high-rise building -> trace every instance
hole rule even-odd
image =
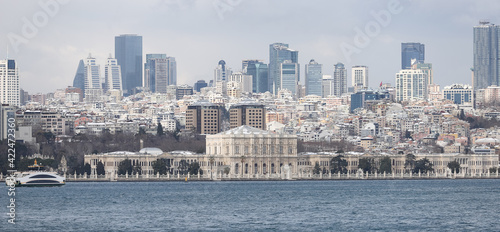
[[[473,33],[474,33],[473,44],[473,54],[474,58],[473,63],[473,86],[474,90],[485,88],[492,85],[500,86],[500,26],[492,24],[488,22],[482,21],[479,26],[474,26]]]
[[[252,77],[251,75],[247,75],[240,72],[235,72],[231,74],[228,79],[228,82],[234,82],[238,83],[237,85],[239,88],[241,92],[252,92],[253,88]]]
[[[144,87],[148,88],[152,92],[157,93],[161,93],[165,94],[167,89],[168,83],[168,64],[166,54],[146,54],[146,62],[144,65]]]
[[[194,89],[196,92],[200,92],[202,88],[206,87],[209,85],[204,81],[206,80],[198,80],[194,85]]]
[[[306,75],[305,82],[305,95],[313,95],[322,96],[322,81],[323,77],[322,70],[322,64],[318,64],[313,58],[309,63],[305,65],[305,71]]]
[[[265,108],[263,104],[257,103],[259,102],[246,100],[234,105],[233,105],[229,111],[230,117],[230,129],[235,128],[243,125],[247,125],[253,127],[263,130],[266,130],[265,121],[266,117]]]
[[[220,106],[206,101],[200,101],[188,106],[186,113],[186,125],[185,127],[187,131],[192,131],[196,133],[203,134],[216,134],[221,132],[222,111]]]
[[[121,68],[122,81],[122,85],[123,89],[125,95],[129,95],[133,93],[135,88],[143,86],[142,81],[143,80],[142,75],[142,36],[131,34],[115,36],[115,56]]]
[[[416,59],[416,63],[424,63],[425,59],[425,46],[424,44],[411,42],[412,43],[402,43],[401,45],[401,49],[402,65],[401,69],[411,69],[412,65],[412,59]]]
[[[368,67],[366,66],[353,66],[352,69],[352,85],[354,88],[354,92],[356,92],[359,90],[368,88]]]
[[[333,95],[339,97],[343,95],[341,94],[347,93],[347,72],[343,63],[338,63],[334,65],[335,69],[334,70],[334,74],[333,78],[334,84]]]
[[[85,66],[83,58],[81,61],[80,59],[77,69],[73,82],[73,87],[74,87],[81,89],[84,93],[85,87]]]
[[[118,61],[110,56],[112,55],[110,55],[105,66],[105,87],[106,91],[113,90],[117,90],[122,91],[122,86],[121,69],[117,62]]]
[[[20,83],[18,66],[16,61],[11,59],[6,60],[0,60],[0,104],[7,104],[13,106],[20,106],[20,90],[19,83]]]
[[[281,74],[282,74],[281,70],[281,66],[280,64],[286,61],[293,64],[298,62],[298,51],[293,51],[295,50],[290,49],[288,44],[280,43],[274,43],[270,45],[270,53],[268,81],[268,88],[273,94],[277,94],[278,89],[282,88],[281,80],[282,80]],[[300,80],[300,76],[298,76],[297,79]]]
[[[174,57],[167,57],[168,65],[168,81],[169,85],[177,85],[177,72],[176,61]]]
[[[333,95],[334,83],[334,81],[331,75],[323,75],[322,80],[322,97],[325,98],[329,96]]]
[[[423,100],[427,99],[428,91],[428,86],[427,82],[428,78],[426,73],[422,70],[416,69],[404,69],[396,74],[396,101],[418,100],[419,99]]]
[[[251,75],[252,77],[252,88],[253,86],[252,92],[257,93],[263,93],[267,91],[269,91],[268,86],[268,65],[259,60],[243,60],[242,65],[243,69],[242,69],[244,74]]]
[[[427,74],[428,80],[428,85],[430,85],[434,84],[433,77],[433,73],[432,64],[430,63],[417,63],[414,69],[418,69],[423,71],[423,72]]]
[[[231,69],[230,69],[226,67],[226,63],[224,60],[220,60],[218,64],[218,65],[214,71],[214,83],[222,81],[227,81],[232,72]]]
[[[279,83],[281,84],[279,88],[280,89],[285,89],[290,90],[293,96],[297,96],[298,92],[299,76],[300,71],[299,68],[300,68],[298,63],[292,63],[288,60],[284,61],[285,62],[278,64],[280,65],[279,69],[280,73],[280,79]]]
[[[89,58],[85,59],[84,68],[84,78],[85,76],[84,88],[85,90],[92,89],[102,89],[102,86],[100,72],[100,66],[96,64],[96,59],[91,56],[91,54],[89,54]]]

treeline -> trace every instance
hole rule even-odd
[[[143,140],[143,147],[156,147],[165,152],[177,150],[183,150],[201,153],[205,153],[205,137],[202,135],[195,135],[183,136],[178,133],[165,133],[160,136],[143,133],[133,134],[121,133],[111,134],[106,132],[101,135],[89,135],[81,134],[73,136],[65,141],[57,142],[55,136],[49,132],[37,132],[35,135],[38,146],[21,143],[16,143],[16,156],[15,165],[24,167],[29,162],[33,161],[23,160],[23,158],[38,153],[44,156],[53,157],[54,162],[50,162],[51,167],[56,168],[63,156],[67,159],[68,173],[74,174],[75,170],[78,174],[84,173],[88,169],[84,167],[84,154],[94,154],[118,151],[129,151],[136,152],[140,150],[140,141]],[[7,153],[8,145],[6,139],[0,142],[0,153],[0,171],[5,174],[9,168]]]

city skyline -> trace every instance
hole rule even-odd
[[[357,64],[370,67],[370,87],[375,88],[380,81],[394,83],[394,74],[400,70],[401,59],[400,54],[401,43],[418,42],[426,45],[426,62],[433,64],[435,83],[443,86],[455,83],[472,84],[470,69],[473,65],[472,43],[473,39],[472,29],[481,20],[486,18],[493,23],[500,23],[497,15],[500,3],[493,1],[477,3],[473,1],[436,2],[430,1],[409,2],[405,1],[373,1],[361,4],[357,1],[347,2],[319,2],[315,4],[298,1],[287,2],[286,6],[280,1],[233,1],[232,5],[225,1],[217,1],[229,7],[222,8],[211,1],[194,1],[158,1],[145,3],[125,2],[71,2],[59,5],[56,11],[53,7],[46,23],[34,25],[33,16],[45,9],[36,2],[9,2],[9,7],[2,7],[1,14],[11,19],[0,24],[7,36],[0,38],[0,58],[7,59],[7,47],[9,47],[8,58],[16,60],[20,65],[21,88],[31,93],[45,93],[71,86],[79,60],[91,53],[98,60],[105,61],[109,53],[114,53],[114,37],[122,34],[133,33],[143,37],[143,57],[147,53],[165,53],[177,58],[179,83],[192,85],[198,80],[210,81],[214,66],[222,58],[233,71],[239,71],[241,60],[256,59],[269,63],[268,45],[277,42],[289,44],[292,49],[299,51],[300,76],[304,76],[304,65],[313,59],[324,65],[323,74],[333,75],[334,64],[341,61],[349,69]],[[373,15],[389,9],[388,3],[398,3],[399,8],[387,23],[379,24],[380,30],[369,37],[368,44],[347,57],[341,50],[343,44],[353,45],[357,29],[364,31],[365,27],[377,22]],[[143,16],[136,20],[127,18],[125,14],[108,13],[116,4],[120,4],[124,11]],[[29,36],[23,36],[23,28],[27,21],[33,25],[37,32]],[[335,15],[327,14],[331,9],[340,7],[346,9]],[[244,29],[240,27],[250,20],[255,23]],[[82,12],[91,12],[92,17],[82,17]],[[165,25],[154,24],[161,16]],[[89,9],[99,3],[101,10]],[[21,38],[11,43],[16,34]],[[279,7],[287,8],[275,14]],[[73,29],[76,24],[81,25],[78,30]],[[259,27],[263,33],[254,33]],[[310,20],[320,22],[311,25]],[[301,17],[287,17],[295,14]],[[384,53],[384,60],[378,57]],[[286,22],[278,18],[288,18]],[[428,33],[420,33],[425,28]],[[447,17],[451,20],[440,20]]]

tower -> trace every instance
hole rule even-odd
[[[282,79],[280,69],[281,68],[280,64],[288,60],[288,63],[294,64],[298,63],[298,51],[293,51],[295,50],[290,49],[288,44],[280,43],[274,43],[269,46],[270,52],[269,65],[268,86],[268,90],[270,90],[273,94],[277,94],[279,88],[283,88],[281,82]],[[300,76],[297,76],[297,81],[300,80]]]
[[[492,24],[483,20],[479,25],[474,27],[473,32],[473,54],[474,58],[473,63],[473,86],[474,90],[483,89],[492,85],[500,85],[500,42],[500,26]]]
[[[6,60],[0,60],[0,104],[7,104],[11,106],[20,106],[19,70],[18,71],[17,61],[10,59]]]
[[[411,69],[412,64],[411,61],[412,59],[416,59],[416,63],[424,63],[425,59],[425,45],[420,43],[417,43],[411,42],[409,43],[402,43],[401,45],[401,49],[402,65],[401,69]]]
[[[318,64],[313,58],[309,63],[305,65],[305,71],[306,75],[305,82],[306,91],[306,95],[313,95],[322,96],[322,80],[323,76],[322,71],[322,64]]]
[[[356,92],[361,89],[365,89],[368,88],[368,67],[366,66],[353,66],[352,69],[352,77],[351,75],[352,81],[352,86],[353,86],[355,90],[354,92]]]
[[[117,64],[117,60],[113,58],[112,57],[110,53],[110,57],[107,60],[105,67],[105,87],[106,91],[113,90],[118,90],[122,91],[122,87],[121,70],[120,66]]]
[[[347,72],[343,63],[338,63],[334,65],[334,68],[335,66],[333,79],[334,83],[334,88],[333,95],[339,97],[343,94],[348,92],[347,91]]]
[[[122,80],[123,90],[125,95],[129,95],[134,93],[135,88],[143,86],[142,79],[142,37],[134,34],[124,34],[126,35],[115,36],[115,57],[121,69]]]

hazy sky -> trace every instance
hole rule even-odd
[[[471,84],[472,50],[472,28],[481,20],[488,20],[493,23],[500,23],[500,1],[451,0],[447,1],[386,1],[278,0],[186,0],[116,1],[80,0],[59,3],[46,9],[42,3],[54,3],[54,0],[24,1],[0,0],[0,30],[0,59],[5,59],[9,48],[9,57],[17,60],[20,68],[22,88],[32,93],[46,93],[71,85],[80,59],[85,58],[91,53],[101,65],[101,75],[105,74],[103,66],[110,53],[114,55],[114,36],[129,33],[143,35],[143,53],[164,53],[177,59],[178,83],[192,85],[199,79],[209,80],[213,78],[213,71],[220,59],[224,59],[229,67],[237,71],[241,69],[241,59],[259,59],[269,62],[269,44],[276,42],[288,43],[292,49],[298,50],[301,67],[301,80],[304,80],[304,66],[312,58],[323,65],[323,74],[332,74],[334,63],[343,62],[347,66],[350,85],[350,67],[354,65],[368,65],[370,86],[377,87],[381,81],[393,83],[395,74],[401,67],[400,47],[402,42],[420,42],[426,45],[426,61],[433,64],[435,82],[443,86],[455,83]],[[365,40],[356,40],[357,30],[368,34]],[[379,23],[372,15],[386,12]],[[341,48],[349,48],[352,54],[346,56]]]

